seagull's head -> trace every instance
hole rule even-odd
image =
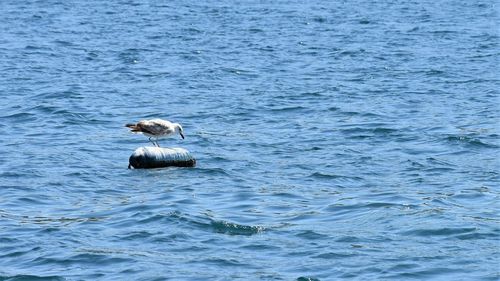
[[[178,123],[174,123],[175,131],[176,133],[180,134],[180,135],[182,138],[183,139],[185,138],[183,133],[183,129],[181,125]]]

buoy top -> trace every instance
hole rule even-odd
[[[140,168],[154,168],[172,166],[189,167],[193,167],[196,162],[190,153],[190,152],[185,149],[181,148],[174,148],[152,147],[138,147],[129,158],[129,167]]]

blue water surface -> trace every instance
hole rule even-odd
[[[499,10],[498,1],[397,1],[207,1],[113,0],[109,1],[3,0],[0,7],[0,280],[355,280],[498,280],[500,263],[499,172]],[[171,168],[147,170],[128,170],[128,157],[137,147],[148,145],[146,137],[129,133],[123,124],[150,118],[162,118],[183,124],[186,139],[174,138],[160,142],[162,146],[187,148],[198,160],[196,168]]]

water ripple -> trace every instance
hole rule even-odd
[[[150,1],[2,1],[0,46],[0,230],[0,280],[249,280],[323,280],[340,279],[383,280],[387,279],[498,280],[498,203],[499,196],[498,55],[497,15],[491,1],[330,1],[242,2],[237,4],[186,0],[164,3]],[[162,118],[182,123],[187,139],[162,139],[161,146],[185,147],[197,158],[197,167],[142,170],[126,170],[129,155],[138,147],[148,144],[147,137],[129,134],[123,124],[149,118]]]

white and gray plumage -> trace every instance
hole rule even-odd
[[[183,130],[182,126],[177,123],[173,123],[169,121],[160,119],[153,119],[151,120],[142,120],[135,124],[126,124],[125,126],[131,129],[131,132],[137,133],[141,133],[148,137],[151,142],[156,146],[159,147],[158,140],[160,138],[164,138],[172,136],[178,134],[184,139]]]

